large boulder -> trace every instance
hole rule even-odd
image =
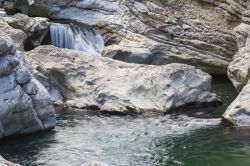
[[[47,18],[40,17],[36,17],[32,18],[24,14],[19,13],[14,15],[7,20],[9,25],[13,27],[13,28],[20,29],[25,32],[27,36],[26,45],[30,46],[31,47],[36,47],[41,45],[43,41],[49,30],[50,23],[49,23]]]
[[[27,38],[27,36],[22,30],[16,29],[8,25],[8,24],[5,20],[0,18],[0,31],[1,31],[9,35],[15,44],[16,48],[19,50],[24,50],[24,44]]]
[[[182,64],[172,64],[161,66],[130,64],[106,58],[89,56],[83,53],[66,49],[60,49],[53,46],[40,46],[25,55],[30,58],[36,71],[36,77],[49,91],[54,101],[68,107],[85,109],[95,109],[105,111],[120,113],[130,113],[148,111],[153,111],[166,112],[174,108],[196,103],[209,103],[218,101],[216,95],[210,92],[211,80],[211,76],[208,74],[191,66]]]
[[[243,87],[245,86],[249,79],[250,75],[250,25],[243,23],[242,23],[234,29],[233,33],[237,42],[238,48],[238,52],[234,55],[233,60],[229,65],[228,68],[228,75],[233,84],[238,91],[240,92]]]
[[[237,42],[238,48],[238,52],[234,55],[233,60],[230,64],[228,68],[228,75],[233,84],[238,91],[240,92],[238,96],[234,101],[228,108],[224,114],[223,113],[223,118],[227,121],[234,124],[234,125],[243,126],[250,126],[250,103],[249,105],[250,99],[250,84],[249,80],[250,76],[250,25],[248,25],[244,23],[242,23],[234,29],[233,33]]]
[[[175,62],[190,64],[202,69],[208,72],[218,74],[226,74],[228,65],[232,57],[237,51],[237,47],[232,35],[232,30],[241,20],[241,13],[247,10],[245,2],[228,2],[224,5],[220,3],[211,3],[215,1],[201,0],[180,0],[176,1],[148,0],[142,0],[138,1],[134,0],[90,0],[86,1],[72,0],[45,0],[41,1],[13,0],[5,0],[7,10],[17,10],[32,16],[41,16],[61,20],[82,22],[96,27],[102,31],[105,38],[105,43],[106,47],[102,55],[127,62],[135,63],[161,65],[167,64]],[[228,11],[224,6],[228,6],[234,8],[241,7],[240,13]]]
[[[233,102],[227,109],[223,116],[224,121],[225,121],[237,126],[250,126],[250,87],[250,82],[248,82],[246,86],[242,89],[238,96]]]
[[[8,35],[1,31],[0,32],[0,98],[0,138],[13,135],[22,134],[51,129],[55,127],[55,114],[49,94],[47,91],[32,75],[31,67],[28,62],[24,59],[23,55],[16,51],[15,45],[12,40]]]
[[[15,164],[6,160],[1,156],[0,157],[0,166],[21,166],[19,164]]]

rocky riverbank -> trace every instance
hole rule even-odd
[[[141,1],[127,0],[121,0],[107,1],[99,0],[85,2],[79,1],[70,1],[66,0],[60,1],[34,1],[18,0],[10,1],[6,0],[5,9],[10,12],[20,11],[31,16],[41,16],[56,20],[76,21],[94,26],[102,31],[105,41],[106,46],[103,55],[109,57],[131,63],[138,63],[160,65],[168,64],[173,62],[190,64],[214,74],[226,74],[227,66],[231,60],[233,55],[237,52],[237,46],[231,33],[233,29],[240,21],[237,16],[218,6],[210,4],[201,0],[197,0],[161,1],[155,1],[145,0]]]
[[[44,46],[23,54],[31,63],[34,70],[33,75],[48,89],[54,104],[69,108],[92,109],[108,112],[128,113],[132,112],[139,113],[147,111],[167,112],[174,108],[196,103],[211,103],[219,101],[216,95],[210,92],[211,77],[197,69],[187,65],[176,64],[179,62],[193,65],[208,72],[218,74],[225,74],[227,67],[229,76],[239,92],[248,81],[248,73],[244,71],[248,69],[247,57],[241,56],[248,50],[248,45],[244,46],[244,36],[248,35],[246,14],[236,14],[230,10],[228,6],[223,6],[223,3],[212,3],[200,0],[190,2],[178,1],[177,3],[144,1],[140,2],[131,1],[112,1],[108,7],[105,1],[91,1],[87,3],[75,1],[62,1],[58,2],[44,1],[11,1],[5,0],[3,5],[9,14],[18,11],[34,16],[40,16],[33,18],[20,13],[1,20],[1,29],[12,38],[18,50],[22,51],[27,47],[33,48],[42,44],[49,31],[50,24],[47,18],[68,21],[73,21],[90,25],[98,29],[104,37],[105,45],[102,55],[109,58],[101,58],[91,57],[82,53]],[[237,125],[243,125],[232,120],[241,112],[230,107],[223,117]],[[238,4],[242,10],[247,10],[247,4],[241,3],[230,6],[234,9]],[[110,58],[131,63],[133,64],[128,64],[109,59]],[[245,22],[240,25],[233,31],[234,27],[241,22]],[[186,9],[186,14],[182,13],[182,9]],[[209,19],[212,14],[216,19]],[[94,14],[97,17],[89,17]],[[233,59],[229,66],[227,64]],[[239,49],[237,53],[237,43]],[[139,65],[133,63],[143,63]],[[39,17],[44,16],[48,18]]]
[[[37,79],[46,86],[55,102],[69,107],[87,109],[95,109],[107,112],[128,113],[138,113],[151,111],[162,112],[167,112],[171,109],[192,104],[213,103],[219,101],[216,95],[210,92],[212,79],[210,75],[189,65],[179,64],[174,63],[168,65],[160,66],[129,64],[106,58],[101,58],[66,49],[60,49],[50,46],[41,46],[25,54],[32,63],[34,68],[36,69],[34,74]]]
[[[213,103],[218,101],[217,95],[210,92],[211,76],[205,72],[216,74],[228,74],[234,85],[240,93],[238,97],[227,110],[223,117],[232,123],[241,126],[250,125],[248,104],[249,56],[249,3],[244,1],[235,2],[231,1],[227,3],[216,1],[197,0],[191,1],[180,0],[176,2],[168,1],[164,2],[145,0],[139,2],[134,0],[94,1],[85,2],[64,0],[60,1],[4,0],[2,4],[8,13],[14,15],[0,20],[1,37],[0,54],[0,78],[2,82],[0,91],[3,110],[1,114],[0,137],[26,133],[53,128],[55,124],[55,118],[53,104],[71,108],[98,110],[102,112],[131,113],[140,113],[149,111],[166,112],[174,108],[200,103]],[[73,21],[80,26],[84,24],[96,28],[104,38],[105,47],[102,53],[102,58],[92,57],[86,53],[46,46],[40,46],[49,34],[50,24],[49,19],[62,20],[69,23]],[[12,122],[13,118],[19,121],[18,127]],[[26,14],[14,14],[21,11]],[[23,50],[32,50],[27,53]],[[35,125],[29,126],[33,121]]]
[[[202,107],[204,103],[211,105],[220,101],[219,97],[211,91],[212,74],[221,75],[227,75],[239,93],[238,97],[231,103],[222,116],[222,120],[236,126],[250,126],[250,37],[250,2],[242,0],[237,1],[185,0],[170,1],[152,0],[91,0],[87,1],[67,0],[54,1],[46,0],[0,0],[0,7],[4,7],[7,13],[0,9],[0,139],[6,137],[25,134],[53,129],[56,125],[56,116],[53,106],[59,106],[59,108],[95,111],[103,113],[120,114],[145,114],[149,113],[166,114],[175,108],[198,105]],[[5,160],[0,155],[0,165],[7,166],[19,166]],[[58,47],[67,46],[78,51],[46,45],[56,43]],[[85,165],[106,165],[98,162],[93,162]]]

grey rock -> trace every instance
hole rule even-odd
[[[0,94],[3,94],[14,89],[15,89],[15,88],[17,85],[15,78],[15,76],[13,75],[8,75],[10,76],[6,76],[0,77],[0,86],[1,84]]]
[[[239,1],[241,2],[230,1],[226,4],[224,1],[192,0],[165,1],[159,0],[152,1],[146,0],[137,1],[133,0],[90,0],[86,1],[70,0],[52,0],[35,1],[29,2],[25,0],[14,0],[14,2],[5,9],[17,9],[31,16],[41,16],[53,19],[61,19],[85,23],[94,26],[103,32],[106,47],[102,55],[108,57],[127,62],[145,64],[162,65],[172,63],[184,63],[192,65],[211,73],[222,74],[226,74],[228,65],[231,60],[233,55],[237,52],[237,47],[232,35],[233,28],[243,20],[243,14],[241,18],[241,15],[244,11],[247,16],[247,2]],[[12,0],[5,0],[10,3]]]
[[[238,96],[228,108],[224,114],[223,113],[223,117],[226,121],[231,123],[237,126],[250,126],[250,104],[249,106],[250,100],[250,82],[248,82],[241,91]]]
[[[10,54],[14,54],[16,50],[16,48],[11,38],[2,32],[0,32],[0,57],[3,56]]]
[[[11,69],[15,67],[19,64],[19,61],[11,56],[11,55],[7,56],[0,57],[0,76],[4,76],[12,74],[11,73]]]
[[[228,75],[230,79],[238,91],[242,91],[240,90],[245,86],[249,79],[250,75],[250,37],[249,39],[250,33],[250,25],[248,25],[244,23],[242,23],[234,29],[233,33],[237,42],[238,48],[239,49],[238,52],[234,55],[233,60],[230,64],[228,68]]]
[[[8,25],[8,24],[5,20],[0,18],[0,31],[5,33],[9,35],[5,37],[9,38],[7,37],[10,36],[13,41],[15,45],[18,50],[23,50],[24,48],[24,43],[27,38],[27,36],[22,30],[16,29]]]
[[[12,17],[7,20],[8,24],[14,28],[19,29],[20,29],[26,33],[27,37],[28,37],[26,42],[30,42],[34,47],[41,45],[44,38],[48,32],[49,30],[50,23],[49,23],[47,18],[37,17],[32,18],[24,14],[19,13],[12,16]]]
[[[31,67],[28,62],[24,59],[23,55],[18,52],[15,52],[15,45],[8,35],[1,31],[0,34],[0,43],[4,43],[4,47],[0,47],[0,65],[1,63],[0,72],[0,138],[13,135],[21,134],[25,134],[37,131],[48,130],[54,127],[56,122],[54,109],[49,95],[45,88],[32,76],[31,71],[32,73]]]
[[[29,70],[24,67],[21,65],[20,65],[14,69],[16,81],[21,85],[26,83],[30,81],[32,77],[32,75]]]
[[[30,59],[35,69],[34,74],[39,81],[43,83],[50,93],[56,103],[61,103],[63,106],[82,109],[87,108],[95,108],[101,111],[123,113],[134,113],[152,111],[166,112],[173,108],[184,106],[188,104],[211,102],[219,101],[216,95],[210,92],[211,80],[211,76],[191,66],[182,64],[172,64],[161,66],[130,64],[113,60],[109,58],[99,58],[87,55],[83,53],[65,49],[61,49],[51,46],[41,46],[25,54]]]
[[[240,92],[238,96],[228,108],[224,114],[223,113],[223,118],[227,121],[235,125],[240,126],[250,126],[250,107],[249,103],[250,99],[250,81],[249,83],[250,73],[250,39],[249,34],[250,36],[250,25],[248,25],[244,23],[242,23],[234,29],[234,35],[239,49],[238,51],[233,58],[233,60],[230,64],[228,68],[228,75],[236,89]]]

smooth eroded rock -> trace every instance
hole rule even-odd
[[[172,64],[161,66],[146,65],[130,64],[113,60],[109,58],[93,57],[80,52],[65,49],[61,49],[51,46],[41,46],[27,53],[27,57],[31,60],[34,67],[36,69],[35,74],[37,78],[49,91],[55,102],[60,103],[59,100],[66,106],[76,108],[94,108],[103,111],[122,113],[126,113],[147,111],[151,110],[155,111],[166,112],[173,108],[184,106],[190,104],[199,103],[214,102],[218,101],[216,95],[210,92],[211,80],[211,76],[208,74],[191,66],[182,64]]]

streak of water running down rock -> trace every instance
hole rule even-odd
[[[53,23],[50,27],[51,39],[51,43],[55,46],[61,48],[65,48],[72,49],[85,52],[92,55],[100,56],[102,51],[104,47],[104,42],[102,36],[95,30],[89,27],[81,27],[77,25],[72,23],[70,24],[65,24]]]

